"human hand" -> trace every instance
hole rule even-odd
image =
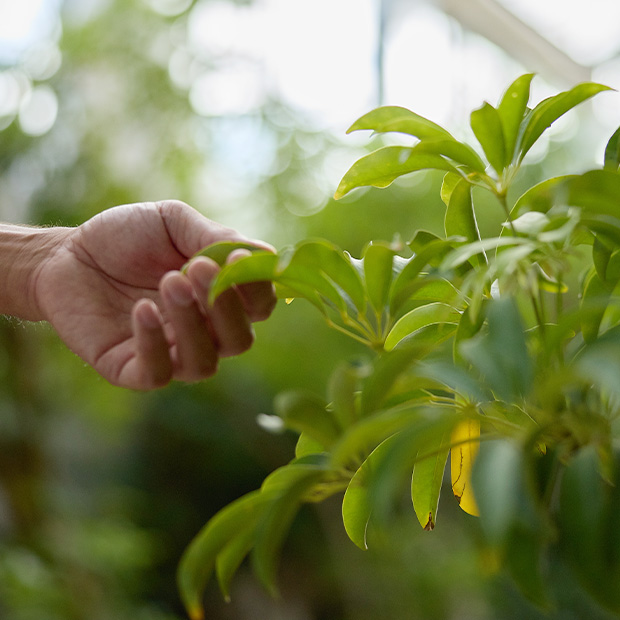
[[[196,257],[183,274],[179,270],[197,251],[218,240],[248,241],[236,231],[213,222],[182,202],[168,201],[120,206],[104,211],[77,228],[63,230],[49,258],[42,262],[33,279],[34,294],[41,316],[51,323],[66,344],[112,384],[145,391],[165,385],[171,380],[196,381],[215,374],[219,358],[238,354],[250,348],[254,337],[251,322],[266,319],[276,303],[273,285],[268,282],[249,284],[225,291],[210,308],[206,302],[209,286],[220,267],[206,257]],[[229,257],[232,261],[244,253],[241,249]],[[260,242],[252,242],[268,250],[273,248]]]

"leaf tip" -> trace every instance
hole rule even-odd
[[[423,529],[426,531],[430,531],[434,530],[435,526],[435,523],[433,517],[432,512],[429,512],[428,519],[428,520],[426,524]]]
[[[191,620],[205,620],[204,610],[203,610],[202,606],[192,606],[187,609],[188,615]]]

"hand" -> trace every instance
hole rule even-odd
[[[34,278],[34,295],[41,315],[50,322],[68,346],[113,384],[139,390],[151,389],[165,385],[172,379],[196,381],[214,374],[220,357],[238,354],[250,348],[254,337],[251,322],[266,319],[276,303],[272,283],[249,284],[224,292],[210,308],[206,304],[209,285],[219,268],[213,261],[204,257],[193,259],[184,275],[179,270],[197,251],[213,242],[224,240],[247,240],[235,231],[207,219],[182,202],[169,201],[158,203],[145,203],[116,207],[103,212],[75,229],[57,229],[63,232],[50,257],[42,263]],[[229,257],[232,261],[245,251],[238,251]],[[270,246],[257,242],[258,246],[271,250]]]

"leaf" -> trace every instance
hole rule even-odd
[[[240,259],[223,267],[212,283],[209,295],[209,303],[213,303],[218,296],[232,286],[247,283],[261,281],[271,281],[275,279],[277,266],[280,260],[279,256],[275,254],[264,252],[260,252]]]
[[[460,266],[478,254],[484,253],[501,247],[513,245],[522,245],[534,248],[534,244],[530,241],[526,239],[517,237],[502,237],[500,238],[489,238],[464,245],[454,249],[446,255],[440,266],[440,271],[450,271]]]
[[[363,262],[367,293],[369,300],[375,311],[378,315],[382,314],[386,305],[390,288],[392,282],[393,270],[394,250],[385,245],[377,243],[370,243],[364,251]]]
[[[504,544],[519,510],[519,505],[522,500],[523,486],[522,474],[524,467],[521,451],[513,441],[503,440],[487,442],[477,457],[473,473],[473,482],[477,504],[479,508],[482,526],[485,534],[491,544],[500,545]]]
[[[610,294],[610,292],[598,275],[594,269],[589,275],[585,282],[582,298],[581,308],[588,310],[582,313],[581,327],[584,340],[588,343],[596,340]]]
[[[570,90],[558,94],[541,101],[531,112],[524,127],[523,133],[517,145],[519,156],[519,161],[521,161],[533,145],[548,127],[567,112],[584,101],[603,91],[612,89],[604,85],[593,83],[581,83]]]
[[[503,131],[505,147],[505,154],[504,165],[506,166],[510,164],[513,158],[514,153],[520,126],[526,112],[530,94],[530,86],[534,74],[526,74],[517,78],[506,91],[499,104],[497,110],[500,118]]]
[[[457,170],[442,156],[431,153],[416,151],[415,147],[385,146],[357,160],[344,176],[339,185],[334,196],[337,201],[353,189],[363,186],[371,186],[382,188],[389,186],[395,179],[405,174],[425,169],[435,169],[449,171]]]
[[[607,268],[612,255],[612,250],[609,249],[606,244],[599,239],[599,237],[595,237],[592,250],[593,263],[600,281],[605,281],[607,278]]]
[[[462,175],[453,172],[449,172],[444,175],[440,192],[441,198],[445,205],[448,207],[451,195],[454,189],[460,182],[464,180]]]
[[[334,415],[339,424],[340,428],[344,430],[355,423],[359,416],[359,408],[358,397],[360,389],[360,377],[363,370],[350,364],[340,364],[333,373],[329,382],[328,392],[332,407],[334,411]]]
[[[451,136],[445,129],[431,121],[405,108],[396,106],[382,106],[364,115],[359,119],[348,129],[347,133],[359,130],[373,130],[378,133],[391,132],[399,132],[411,135],[420,139],[433,139],[450,138]]]
[[[498,399],[513,402],[529,393],[533,377],[533,365],[528,351],[523,323],[515,300],[509,297],[503,297],[487,303],[488,333],[461,343],[460,354],[479,370]]]
[[[291,476],[281,494],[267,505],[256,528],[256,537],[252,553],[252,563],[255,573],[261,582],[273,596],[278,592],[275,583],[279,553],[285,537],[306,495],[310,492],[312,487],[322,481],[325,476],[325,470],[319,467],[305,466],[299,466],[304,468],[291,472]],[[279,469],[295,467],[290,465]]]
[[[364,313],[366,303],[363,283],[357,270],[353,267],[349,256],[337,247],[324,240],[317,240],[303,242],[297,246],[291,259],[290,266],[303,267],[303,273],[307,273],[307,270],[319,272],[340,288],[349,298],[359,312]],[[284,278],[290,272],[287,268],[282,274]]]
[[[224,548],[217,556],[216,565],[216,572],[220,589],[226,601],[230,602],[230,584],[234,575],[244,559],[249,553],[253,546],[256,533],[256,524],[261,513],[257,511],[250,523],[240,530],[240,531]]]
[[[567,182],[568,194],[567,200],[569,205],[580,207],[589,214],[604,215],[617,217],[620,211],[618,198],[620,190],[620,174],[606,170],[591,170],[579,176],[573,177]]]
[[[434,529],[436,523],[438,504],[449,450],[450,432],[446,431],[433,438],[433,441],[426,441],[423,447],[418,453],[412,476],[411,493],[414,509],[421,525],[425,530],[430,531]]]
[[[486,156],[489,162],[498,174],[502,173],[506,157],[506,153],[502,123],[498,111],[492,106],[485,102],[482,107],[476,110],[471,113],[470,122],[472,129]]]
[[[456,163],[461,164],[476,172],[484,174],[486,169],[485,163],[473,149],[467,145],[454,139],[444,139],[440,140],[426,140],[415,146],[416,153],[432,153],[444,156],[452,160]]]
[[[259,247],[250,243],[243,242],[221,241],[212,244],[204,248],[195,254],[192,258],[199,256],[204,256],[216,262],[221,267],[225,265],[228,257],[233,251],[241,249],[256,253],[258,252],[263,253],[267,252],[265,248]],[[183,269],[185,270],[187,264]]]
[[[278,394],[275,399],[274,404],[275,413],[284,419],[285,426],[299,433],[304,433],[328,449],[341,433],[336,421],[322,400],[312,395],[294,391]]]
[[[528,189],[517,201],[511,212],[511,217],[521,215],[525,212],[533,211],[545,213],[555,205],[564,201],[568,191],[566,187],[570,180],[576,178],[576,175],[565,175],[548,179]]]
[[[372,511],[372,507],[369,497],[368,486],[372,470],[378,460],[382,458],[385,453],[389,451],[394,439],[393,435],[380,443],[363,462],[352,478],[345,492],[342,504],[342,514],[344,527],[350,540],[361,549],[367,550],[367,529]]]
[[[448,323],[456,325],[460,319],[460,312],[451,306],[440,302],[436,302],[418,307],[406,314],[400,319],[396,323],[387,336],[384,346],[387,351],[391,351],[398,343],[411,334],[421,329],[430,325],[443,324]]]
[[[606,146],[604,156],[604,169],[614,172],[618,171],[620,164],[620,126],[611,137]]]
[[[451,439],[453,446],[451,450],[451,471],[452,489],[461,509],[471,515],[478,517],[479,513],[472,484],[472,473],[479,447],[480,425],[478,420],[467,419],[457,424],[452,432]]]
[[[480,241],[480,235],[473,206],[471,190],[471,186],[467,181],[463,180],[453,188],[446,211],[444,223],[446,237],[457,236],[463,236],[468,242]]]
[[[308,433],[302,432],[299,437],[295,449],[295,458],[298,459],[311,455],[323,453],[326,451],[325,447],[320,443],[308,435]]]
[[[254,491],[230,504],[216,514],[202,529],[194,539],[184,553],[179,564],[177,577],[180,594],[191,620],[204,620],[204,614],[201,598],[213,571],[217,555],[237,534],[244,527],[263,509],[270,496],[259,491]]]

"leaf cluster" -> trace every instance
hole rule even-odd
[[[380,107],[356,121],[349,131],[400,132],[418,140],[413,146],[385,146],[356,161],[335,191],[338,199],[359,186],[385,187],[402,175],[429,168],[446,172],[440,194],[446,206],[444,236],[419,230],[409,243],[372,241],[358,259],[324,240],[309,240],[275,254],[253,248],[252,254],[228,265],[224,260],[235,244],[217,244],[202,251],[223,266],[210,292],[212,300],[229,287],[252,281],[271,280],[282,299],[304,298],[317,308],[330,326],[367,345],[374,355],[371,361],[341,364],[333,375],[325,399],[302,393],[281,394],[274,407],[283,426],[299,435],[295,459],[266,478],[261,489],[233,503],[211,519],[186,552],[179,571],[180,590],[193,620],[201,618],[201,593],[214,570],[226,596],[233,573],[249,553],[258,578],[274,592],[279,549],[300,505],[343,492],[342,513],[346,533],[355,544],[366,549],[372,527],[385,527],[407,485],[421,527],[435,529],[440,494],[448,461],[453,492],[463,511],[478,516],[485,548],[506,568],[527,596],[541,605],[551,605],[545,573],[551,554],[559,553],[589,594],[608,608],[620,612],[616,583],[620,570],[617,482],[620,470],[614,435],[620,410],[620,319],[618,289],[620,282],[620,132],[616,132],[607,144],[604,168],[549,179],[529,189],[511,205],[506,197],[527,153],[554,120],[608,87],[585,83],[529,107],[531,73],[514,81],[495,107],[488,103],[471,113],[471,127],[479,145],[475,148],[457,140],[446,129],[402,107]],[[477,186],[492,194],[506,219],[494,237],[480,238],[473,189]]]

